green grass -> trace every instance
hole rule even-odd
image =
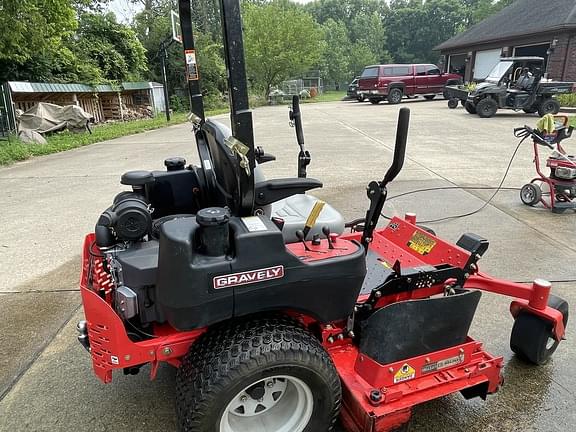
[[[572,116],[571,118],[570,116],[570,125],[574,126],[575,128],[576,126],[576,116]]]
[[[99,142],[173,125],[184,123],[188,114],[182,113],[174,113],[170,122],[167,122],[163,114],[156,117],[157,118],[104,124],[93,127],[93,133],[81,133],[77,134],[69,132],[63,132],[51,135],[46,137],[48,143],[44,145],[38,144],[26,144],[14,137],[7,141],[0,141],[0,165],[7,165],[17,161],[21,161],[31,157],[50,154],[64,151],[88,145]],[[227,112],[229,109],[223,109],[207,112],[207,115],[215,115]]]
[[[315,103],[341,101],[346,95],[346,91],[327,91],[320,95],[319,95],[314,98],[308,99],[303,100],[304,103]]]
[[[123,122],[109,123],[93,127],[93,134],[81,133],[77,134],[66,131],[47,136],[47,144],[27,144],[14,137],[7,141],[0,141],[0,166],[8,165],[17,161],[25,160],[35,156],[47,155],[129,135],[135,134],[168,126],[180,124],[186,121],[187,113],[175,113],[170,122],[166,121],[164,115],[160,114],[156,118]],[[315,103],[341,101],[346,95],[346,91],[328,91],[311,99],[303,100],[303,103]],[[228,112],[228,108],[209,111],[205,115],[212,116]]]

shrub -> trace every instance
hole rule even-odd
[[[562,107],[576,107],[576,93],[572,93],[570,94],[558,95],[557,98],[558,101]]]

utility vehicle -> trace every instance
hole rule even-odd
[[[117,195],[85,239],[82,262],[81,291],[86,320],[78,324],[79,340],[90,352],[95,373],[104,382],[111,383],[114,369],[133,375],[145,366],[154,379],[161,362],[177,367],[176,406],[179,429],[190,432],[316,432],[333,430],[337,418],[348,432],[381,432],[399,430],[409,422],[412,406],[458,391],[466,398],[484,397],[497,391],[502,382],[503,358],[491,355],[467,334],[483,290],[513,297],[510,310],[515,320],[511,338],[511,349],[527,361],[539,364],[547,361],[563,338],[568,314],[566,302],[550,294],[551,285],[543,279],[524,285],[490,277],[479,270],[478,263],[490,244],[479,235],[465,234],[453,245],[419,227],[413,213],[377,227],[389,184],[399,173],[404,162],[410,111],[401,109],[393,162],[382,180],[367,185],[368,207],[365,217],[348,224],[352,232],[347,233],[340,213],[305,192],[323,185],[305,174],[311,156],[305,148],[298,98],[294,98],[291,117],[300,147],[297,178],[265,180],[258,165],[274,158],[255,145],[247,94],[239,0],[220,0],[225,59],[228,71],[232,130],[204,116],[197,63],[190,63],[189,78],[193,125],[200,165],[187,165],[183,158],[167,158],[165,171],[134,171],[123,174],[120,182],[132,188]],[[179,1],[184,49],[191,59],[194,48],[189,0]]]
[[[537,113],[541,116],[548,114],[557,114],[560,109],[560,103],[552,96],[562,94],[567,94],[575,91],[575,84],[571,82],[557,82],[543,79],[543,72],[545,68],[544,58],[539,57],[503,57],[482,83],[478,84],[474,90],[468,94],[465,104],[465,109],[471,114],[477,114],[483,118],[493,117],[499,109],[511,109],[517,111],[522,110],[527,113]],[[461,98],[461,89],[449,87],[448,93],[452,92],[455,98]],[[449,103],[449,108],[454,108],[458,105],[451,99]]]

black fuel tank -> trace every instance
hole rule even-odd
[[[366,272],[364,253],[360,245],[350,255],[325,259],[306,263],[286,250],[281,231],[266,217],[239,218],[231,217],[229,222],[230,228],[230,251],[227,256],[211,257],[202,254],[199,244],[198,225],[194,218],[184,218],[166,222],[161,229],[159,262],[156,295],[160,307],[170,324],[180,330],[187,330],[206,326],[233,317],[274,310],[292,310],[310,315],[323,322],[345,318],[352,312]]]

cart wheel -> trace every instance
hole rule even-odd
[[[458,103],[459,103],[458,99],[450,99],[448,102],[448,107],[451,109],[456,109],[458,107]]]
[[[524,204],[529,206],[533,206],[540,202],[542,196],[542,192],[541,188],[537,185],[533,183],[529,183],[524,185],[521,189],[520,194],[521,199]]]
[[[524,310],[517,316],[511,333],[510,346],[514,353],[524,360],[537,365],[545,364],[550,358],[557,348],[560,342],[554,339],[552,333],[553,327],[551,323]],[[564,325],[566,327],[569,315],[568,303],[564,300],[554,295],[550,295],[548,305],[562,313]]]
[[[560,110],[560,104],[557,100],[551,98],[547,99],[546,99],[541,102],[538,108],[538,113],[541,117],[547,114],[557,114]]]
[[[496,113],[498,109],[498,105],[496,101],[490,97],[486,97],[478,102],[476,105],[476,110],[478,115],[482,118],[489,118],[493,117]]]
[[[464,104],[464,106],[466,110],[469,114],[477,114],[476,106],[471,102],[467,101]]]
[[[339,378],[330,357],[315,337],[291,319],[277,316],[267,316],[258,318],[238,320],[215,326],[193,344],[178,370],[176,382],[176,406],[180,430],[186,432],[260,432],[281,431],[292,432],[315,431],[332,431],[338,415],[341,401],[341,388]]]

